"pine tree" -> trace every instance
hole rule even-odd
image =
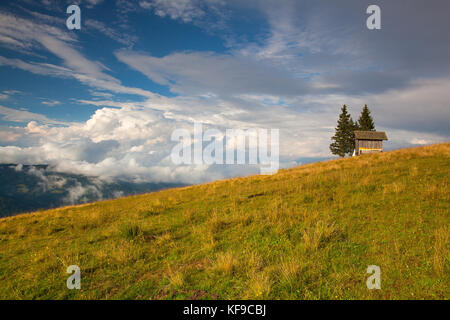
[[[350,155],[354,153],[353,152],[355,148],[355,136],[354,131],[359,130],[359,126],[357,121],[353,121],[353,120],[354,119],[350,118],[351,138],[351,146]]]
[[[341,109],[341,113],[338,120],[337,125],[335,129],[335,135],[331,138],[333,142],[330,145],[330,151],[334,154],[343,157],[347,154],[351,154],[354,149],[354,134],[355,124],[347,110],[346,104]]]
[[[375,131],[375,125],[369,109],[366,104],[363,109],[359,119],[358,120],[358,130],[365,131]]]

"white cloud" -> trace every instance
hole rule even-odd
[[[67,196],[62,199],[63,203],[71,205],[82,202],[86,202],[90,199],[103,200],[103,195],[101,188],[104,182],[99,179],[91,177],[88,178],[89,183],[83,186],[82,183],[75,178],[71,177],[66,177],[47,171],[47,169],[39,168],[33,166],[24,171],[25,173],[36,177],[39,179],[38,185],[42,192],[48,192],[57,189],[61,190],[63,188],[67,192]],[[18,164],[15,168],[16,171],[23,171],[23,164]]]
[[[97,98],[104,98],[109,99],[113,98],[113,94],[106,92],[97,91],[93,90],[90,90],[91,95]]]
[[[73,4],[81,5],[87,8],[92,8],[104,2],[104,0],[65,0],[66,6]],[[55,7],[61,6],[61,0],[40,0],[40,3],[48,9],[51,10],[51,9],[55,9]],[[29,2],[29,0],[25,0],[23,1]]]
[[[179,19],[185,22],[190,22],[195,19],[197,19],[205,15],[204,11],[201,7],[202,3],[208,3],[208,1],[190,0],[154,0],[152,1],[140,1],[139,4],[141,8],[148,9],[153,9],[154,13],[160,17],[164,17],[168,16],[172,19]]]
[[[97,186],[93,185],[83,186],[79,181],[75,181],[75,186],[71,186],[66,189],[68,194],[63,200],[65,203],[73,205],[82,202],[88,202],[88,196],[93,197],[98,201],[103,199],[103,195],[101,191]]]
[[[27,48],[45,49],[63,61],[63,66],[58,66],[42,62],[28,62],[18,59],[13,59],[0,56],[0,65],[6,65],[28,71],[37,74],[68,78],[74,78],[82,83],[95,88],[111,91],[117,93],[123,93],[150,97],[154,95],[151,92],[137,88],[123,86],[119,80],[106,73],[108,69],[100,63],[95,61],[91,61],[83,56],[74,46],[77,41],[75,37],[70,33],[61,31],[60,29],[45,23],[37,23],[5,13],[0,13],[0,34],[14,39],[21,44],[22,47]],[[12,49],[15,48],[7,41],[3,41],[0,37],[0,44]]]
[[[270,66],[259,64],[250,59],[236,57],[224,54],[216,54],[209,52],[197,52],[175,53],[160,58],[130,51],[116,51],[117,58],[134,69],[142,73],[155,82],[170,86],[172,91],[185,94],[203,95],[212,93],[224,95],[249,94],[296,95],[304,93],[309,86],[301,79],[297,79],[286,73]]]
[[[87,4],[88,2],[88,7],[92,7],[102,3],[104,1],[102,0],[86,0]]]
[[[101,33],[110,38],[124,45],[129,46],[133,45],[138,40],[136,36],[127,34],[123,34],[123,32],[119,32],[114,29],[107,26],[103,23],[100,21],[91,19],[87,19],[85,23],[86,27],[89,28],[96,30]]]
[[[2,120],[14,122],[20,122],[39,121],[43,123],[50,124],[57,124],[55,125],[67,124],[67,122],[64,122],[50,119],[43,115],[34,113],[24,110],[19,110],[0,106],[0,116]]]
[[[175,143],[169,140],[174,129],[185,128],[192,131],[194,121],[203,121],[206,127],[216,128],[222,131],[228,128],[280,128],[280,158],[282,166],[291,166],[304,157],[329,157],[328,148],[340,107],[344,103],[348,103],[353,114],[356,118],[364,102],[370,101],[378,130],[387,130],[389,140],[384,144],[387,149],[409,146],[424,142],[429,143],[446,141],[445,135],[403,129],[387,125],[389,117],[388,102],[399,96],[396,108],[412,110],[435,90],[441,92],[436,83],[418,83],[416,88],[379,95],[357,97],[341,96],[306,96],[289,101],[289,107],[266,105],[268,97],[255,95],[245,100],[236,99],[232,101],[211,96],[207,99],[200,97],[151,98],[143,102],[89,101],[83,100],[79,103],[94,104],[100,106],[87,122],[81,123],[71,123],[64,126],[52,126],[45,117],[39,123],[35,122],[37,115],[22,111],[10,114],[11,110],[0,109],[12,120],[30,120],[23,134],[31,141],[23,147],[0,147],[0,157],[4,162],[29,164],[48,163],[60,171],[77,173],[109,179],[123,178],[137,181],[198,183],[240,174],[258,173],[255,168],[234,166],[175,166],[170,159],[170,152]],[[435,99],[446,100],[446,96],[435,95]],[[308,108],[319,112],[305,112]],[[436,105],[438,100],[427,100]]]
[[[12,95],[21,94],[21,91],[15,90],[6,90],[2,92],[7,95]]]
[[[61,103],[60,101],[54,100],[44,100],[46,101],[42,101],[41,104],[49,106],[53,107],[52,106],[60,105]]]
[[[414,138],[410,140],[410,143],[416,145],[425,145],[430,144],[430,141],[429,140]]]
[[[5,130],[3,126],[1,127],[0,128],[0,141],[3,142],[11,143],[15,142],[20,138],[23,136],[23,132],[16,132],[19,131],[15,128],[9,127],[8,126]]]

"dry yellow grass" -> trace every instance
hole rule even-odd
[[[433,266],[434,270],[438,275],[442,275],[445,271],[448,273],[450,270],[445,270],[445,263],[450,261],[449,250],[449,229],[448,224],[447,226],[443,226],[435,230],[434,235],[434,244],[433,248],[434,252],[433,259]]]
[[[280,171],[275,175],[238,178],[91,204],[63,208],[0,219],[0,299],[178,299],[191,298],[326,299],[446,299],[450,298],[449,219],[450,197],[449,187],[450,143],[318,163]],[[82,290],[68,290],[65,285],[67,265],[79,265],[82,272]],[[382,290],[368,290],[365,283],[368,265],[379,265],[382,271]]]
[[[237,259],[231,251],[227,251],[229,252],[219,252],[217,256],[216,266],[216,269],[228,275],[231,275],[237,266],[238,266]]]

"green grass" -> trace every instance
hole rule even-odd
[[[450,143],[430,146],[318,163],[281,171],[275,175],[231,179],[212,183],[85,205],[21,215],[0,220],[0,299],[317,299],[446,299],[450,298],[449,215],[449,195]],[[67,290],[66,284],[68,265],[78,265],[81,269],[81,290]],[[366,285],[368,265],[378,265],[381,269],[381,290],[368,290]]]

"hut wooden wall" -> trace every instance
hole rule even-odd
[[[382,141],[372,140],[359,140],[359,148],[363,148],[378,149],[382,149]]]
[[[358,156],[361,152],[360,150],[361,148],[374,149],[382,149],[382,144],[384,143],[380,140],[358,140],[358,138],[355,142],[355,148],[357,152],[356,153]],[[364,152],[371,152],[369,151],[361,151]]]

